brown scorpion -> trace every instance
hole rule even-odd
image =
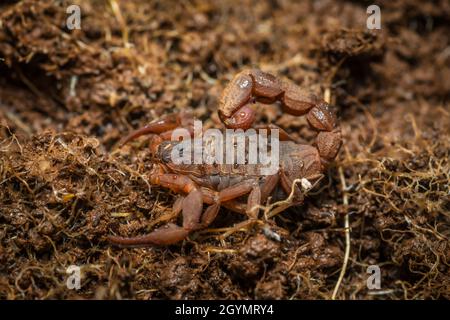
[[[287,197],[293,189],[296,200],[293,204],[301,204],[304,197],[301,188],[295,185],[294,180],[304,178],[313,183],[320,178],[327,167],[336,158],[342,142],[340,128],[332,107],[322,99],[292,83],[257,69],[246,69],[236,75],[224,90],[219,105],[219,116],[226,128],[247,130],[252,127],[255,119],[255,112],[251,105],[257,102],[268,104],[279,102],[284,112],[297,116],[305,115],[310,127],[318,133],[313,146],[299,143],[283,130],[273,125],[256,127],[259,131],[262,127],[270,130],[279,129],[279,167],[274,175],[257,175],[254,170],[249,174],[249,165],[245,164],[224,165],[218,164],[176,164],[171,161],[170,153],[181,141],[170,141],[174,129],[181,127],[191,128],[193,120],[184,113],[169,115],[142,128],[137,130],[124,139],[125,143],[145,134],[153,134],[150,145],[151,153],[155,164],[149,176],[149,184],[162,186],[182,195],[174,204],[173,209],[175,214],[182,212],[183,221],[181,226],[169,222],[146,235],[129,238],[109,235],[109,241],[114,244],[124,246],[167,245],[176,243],[184,239],[192,232],[206,227],[213,222],[222,206],[233,211],[246,214],[251,218],[257,218],[259,205],[264,204],[270,196],[274,198]]]

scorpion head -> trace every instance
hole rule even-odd
[[[152,136],[150,143],[150,155],[152,160],[156,163],[167,163],[171,162],[171,157],[173,146],[173,142],[171,141],[166,141],[162,140],[159,136],[155,135],[156,136]]]
[[[158,163],[169,165],[176,163],[178,159],[183,159],[186,151],[184,147],[184,144],[178,141],[172,141],[162,140],[159,136],[155,136],[155,137],[151,143],[150,147],[152,160]]]

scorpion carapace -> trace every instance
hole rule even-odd
[[[331,107],[324,100],[292,83],[257,69],[246,69],[236,75],[225,88],[219,104],[219,116],[225,127],[233,129],[264,128],[271,130],[279,128],[279,166],[275,173],[270,175],[257,175],[253,169],[250,173],[245,164],[237,170],[227,170],[227,166],[204,164],[174,164],[167,153],[180,141],[170,141],[173,131],[181,126],[192,132],[193,119],[185,113],[169,115],[134,132],[124,139],[124,143],[146,134],[152,134],[151,151],[155,164],[149,176],[149,184],[161,186],[181,195],[173,205],[174,215],[182,212],[183,220],[182,227],[171,222],[146,235],[128,238],[115,236],[108,236],[111,243],[123,246],[168,245],[176,243],[184,239],[192,232],[206,227],[213,222],[222,206],[234,211],[248,215],[250,219],[256,219],[258,215],[258,205],[266,203],[268,197],[279,198],[281,193],[285,197],[294,190],[295,200],[293,204],[302,204],[304,197],[302,190],[294,184],[294,180],[303,178],[313,182],[321,177],[329,164],[337,155],[341,145],[341,133],[336,116]],[[297,143],[288,133],[274,125],[254,126],[255,112],[251,105],[255,101],[266,104],[270,104],[278,101],[286,113],[297,116],[305,115],[310,127],[318,133],[313,146]]]

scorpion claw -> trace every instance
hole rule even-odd
[[[231,116],[227,118],[227,117],[220,116],[227,128],[236,129],[241,129],[245,130],[251,127],[255,119],[255,113],[251,108],[247,106],[244,106],[241,108]]]
[[[197,228],[202,214],[203,204],[203,199],[202,192],[197,189],[193,189],[183,201],[182,207],[183,215],[183,227],[187,230],[193,230]]]
[[[176,129],[178,127],[183,126],[188,127],[188,131],[192,131],[192,115],[188,112],[182,112],[170,114],[161,118],[161,119],[148,124],[147,125],[132,132],[127,136],[120,141],[120,147],[131,141],[136,139],[141,136],[150,134],[159,135],[165,139],[170,139],[172,130]]]
[[[109,236],[108,239],[110,243],[120,246],[131,247],[143,246],[156,245],[169,245],[174,244],[184,239],[189,235],[189,231],[172,223],[168,223],[170,224],[165,225],[144,236],[132,237],[126,238],[128,237]]]

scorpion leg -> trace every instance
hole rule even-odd
[[[249,215],[251,218],[255,218],[258,211],[255,207],[265,202],[277,185],[279,180],[279,173],[267,177],[261,185],[261,186],[255,181],[249,180],[245,181],[240,184],[222,190],[222,206],[230,210],[235,212]],[[202,188],[204,195],[207,194],[206,202],[210,203],[214,197],[213,193],[210,189]],[[237,198],[248,193],[250,193],[246,204],[234,200]]]
[[[186,238],[190,232],[199,228],[203,205],[203,197],[202,193],[188,177],[180,175],[170,174],[160,174],[154,176],[150,179],[152,184],[157,184],[171,189],[175,192],[184,192],[189,194],[182,201],[181,205],[183,216],[183,226],[181,227],[172,223],[169,223],[155,230],[147,235],[136,237],[126,238],[114,236],[109,236],[109,241],[114,244],[125,246],[165,245],[174,244]]]
[[[247,204],[235,200],[231,200],[222,204],[222,206],[234,212],[242,214],[246,214],[247,206]]]
[[[232,186],[226,188],[220,191],[218,195],[218,198],[220,202],[225,202],[239,197],[249,193],[254,187],[257,182],[256,180],[250,179],[249,179],[236,184]]]
[[[204,189],[201,190],[197,189],[193,189],[183,201],[183,227],[185,230],[192,231],[207,227],[210,224],[214,221],[219,211],[221,203],[237,198],[250,192],[249,199],[253,199],[247,206],[247,211],[257,205],[259,205],[260,199],[260,190],[259,185],[256,180],[247,180],[227,188],[214,195],[214,202],[205,211],[202,216],[203,199],[205,198],[205,193]]]
[[[294,188],[294,198],[296,203],[302,203],[304,198],[304,195],[296,183],[294,186],[294,180],[291,179],[284,171],[285,170],[281,170],[280,173],[280,178],[281,186],[284,191],[287,195],[290,195],[292,191],[292,188]]]
[[[203,228],[207,226],[214,221],[220,208],[221,201],[227,201],[239,197],[251,191],[254,181],[245,181],[232,187],[226,189],[214,195],[209,194],[206,188],[198,189],[193,181],[186,176],[173,174],[157,174],[150,179],[152,184],[156,184],[170,189],[175,192],[183,192],[188,194],[182,201],[181,208],[183,215],[183,226],[181,227],[170,222],[147,235],[128,238],[113,236],[108,237],[111,243],[123,246],[169,245],[176,243],[186,238],[190,232]],[[206,203],[212,203],[202,215],[204,199]],[[181,206],[178,203],[177,207]]]
[[[253,213],[257,209],[252,209],[261,203],[261,196],[262,192],[260,187],[258,181],[254,179],[250,179],[241,182],[237,184],[226,188],[218,192],[213,191],[208,188],[202,188],[205,203],[217,203],[233,211],[246,214]],[[247,194],[249,194],[248,198],[247,205],[243,205],[242,203],[234,201],[235,199]],[[273,190],[266,190],[265,193],[271,192]]]
[[[275,188],[277,185],[280,179],[280,172],[279,171],[278,173],[268,176],[265,180],[261,187],[261,203],[264,203]]]
[[[200,224],[198,226],[199,230],[201,228],[205,228],[211,224],[215,219],[220,209],[220,203],[214,203],[208,207],[202,215]]]
[[[271,194],[279,182],[280,178],[281,170],[279,172],[273,175],[268,176],[261,185],[258,185],[253,188],[248,198],[246,212],[250,218],[257,218],[259,210],[258,206],[263,203],[265,203],[270,194]]]
[[[239,213],[245,214],[246,210],[246,204],[234,200],[230,200],[221,203],[219,200],[219,192],[213,190],[207,187],[201,187],[201,188],[203,195],[203,199],[204,203],[215,205],[213,204],[219,204],[219,206],[222,206],[232,211]],[[206,211],[205,214],[206,216]]]
[[[261,202],[261,189],[258,183],[252,189],[248,197],[247,202],[246,214],[252,219],[256,219],[258,215],[259,210],[259,206]]]
[[[220,203],[231,210],[247,214],[251,218],[256,218],[259,210],[258,206],[261,202],[261,189],[258,180],[254,179],[250,179],[241,182],[237,184],[226,188],[218,192],[217,198]],[[232,200],[247,194],[249,194],[247,202],[245,209],[237,203]]]

